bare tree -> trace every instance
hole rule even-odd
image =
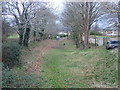
[[[18,28],[18,32],[17,32],[19,35],[19,43],[22,47],[22,44],[24,46],[28,46],[29,35],[30,33],[29,15],[28,12],[29,14],[30,7],[32,3],[27,1],[22,2],[21,0],[21,2],[13,1],[10,0],[9,2],[3,2],[2,6],[3,5],[5,5],[6,10],[3,12],[3,15],[6,15],[10,17],[10,16],[14,17],[16,24]]]
[[[76,44],[77,42],[79,46],[79,43],[82,43],[82,46],[85,46],[86,49],[89,45],[89,35],[90,29],[93,23],[97,21],[98,17],[102,14],[99,13],[99,3],[91,2],[81,2],[77,3],[73,2],[75,3],[68,2],[70,3],[66,3],[66,8],[63,13],[63,22],[66,24],[71,26],[72,30],[72,31],[75,35],[76,38],[80,38],[76,40]],[[83,41],[84,39],[84,43],[83,45]],[[78,45],[77,47],[79,47]]]
[[[12,33],[13,28],[11,27],[9,22],[8,22],[4,19],[2,19],[2,42],[6,41],[7,37],[11,34],[9,33]]]
[[[19,44],[22,46],[28,46],[28,42],[31,34],[29,33],[33,33],[35,37],[36,33],[38,33],[41,37],[42,39],[46,26],[50,20],[56,17],[55,16],[53,13],[52,9],[50,9],[47,2],[46,3],[44,2],[36,2],[22,1],[18,1],[20,2],[10,0],[9,2],[3,2],[2,7],[3,5],[5,9],[4,10],[3,14],[4,16],[8,16],[8,18],[13,17],[14,17],[14,20],[16,25],[18,29],[17,32],[19,35]],[[56,19],[52,20],[54,21]]]
[[[34,38],[34,42],[37,34],[39,35],[39,40],[45,39],[44,38],[44,34],[45,34],[50,31],[51,32],[49,25],[49,24],[53,24],[55,22],[56,18],[56,16],[54,14],[53,9],[49,7],[49,3],[47,2],[35,2],[33,6],[35,7],[32,7],[32,13],[34,17],[35,18],[31,19],[31,24],[33,31],[32,29],[34,36],[33,34]],[[49,27],[49,31],[45,30],[48,28],[46,27]]]

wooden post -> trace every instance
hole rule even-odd
[[[97,46],[97,42],[96,44],[97,40],[96,42],[96,36],[94,37],[95,41],[95,46]]]

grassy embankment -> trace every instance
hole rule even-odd
[[[64,46],[63,47],[63,42],[56,48],[55,48],[48,52],[46,56],[44,56],[44,59],[42,63],[41,75],[46,78],[46,83],[43,87],[55,87],[59,88],[66,87],[81,87],[79,88],[86,87],[104,87],[102,88],[109,87],[116,87],[117,85],[118,71],[117,66],[118,60],[116,56],[114,54],[107,50],[106,51],[104,47],[95,47],[90,49],[80,50],[76,50],[71,42],[65,41],[63,41],[67,44]]]
[[[35,60],[38,52],[31,50],[33,49],[39,45],[43,45],[38,43],[35,44],[31,43],[29,48],[30,48],[31,51],[27,50],[29,49],[24,49],[22,50],[23,54],[22,53],[23,66],[13,68],[12,71],[13,72],[17,73],[18,77],[18,78],[15,79],[16,84],[21,85],[17,87],[41,87],[54,88],[75,87],[80,87],[78,88],[87,87],[85,88],[90,87],[116,87],[117,85],[118,68],[117,70],[118,63],[118,59],[114,54],[107,50],[106,51],[104,47],[94,47],[89,49],[81,50],[76,50],[72,42],[70,41],[60,41],[60,42],[59,46],[50,50],[44,57],[41,63],[42,65],[42,67],[40,69],[40,74],[39,76],[34,73],[32,73],[32,74],[25,71],[26,64],[31,62]],[[26,80],[24,85],[22,85],[21,82],[19,82],[20,84],[16,83],[17,79],[20,80]],[[66,44],[64,47],[63,43],[65,42]]]
[[[36,54],[39,53],[34,50],[35,51],[31,51],[36,47],[38,47],[39,43],[35,42],[37,43],[29,43],[29,49],[24,47],[21,48],[21,54],[22,52],[20,59],[20,61],[21,65],[19,66],[15,66],[11,69],[3,69],[2,73],[3,75],[2,80],[2,84],[3,88],[27,88],[40,87],[41,85],[41,76],[35,75],[37,74],[31,73],[26,71],[26,67],[29,66],[27,65],[36,59]],[[7,38],[7,42],[3,42],[6,43],[18,43],[18,37],[14,35],[12,36],[11,36]],[[15,61],[16,60],[12,61],[15,62]]]

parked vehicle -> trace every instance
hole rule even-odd
[[[56,36],[56,40],[59,40],[60,38],[60,36]]]
[[[118,36],[118,34],[107,34],[107,36]]]
[[[112,49],[116,48],[120,45],[120,41],[108,41],[106,44],[106,49]]]

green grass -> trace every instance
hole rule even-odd
[[[19,38],[19,35],[17,34],[13,34],[8,37],[10,39],[14,39]]]
[[[58,88],[65,87],[80,87],[78,86],[83,87],[87,86],[85,85],[86,83],[79,82],[80,79],[79,79],[75,81],[72,80],[75,78],[77,78],[72,75],[73,74],[75,73],[70,74],[67,70],[68,70],[69,67],[74,67],[74,65],[69,66],[65,65],[67,64],[65,63],[70,61],[66,58],[67,54],[66,56],[66,51],[63,52],[62,50],[51,50],[50,53],[48,53],[44,59],[44,66],[42,70],[43,73],[42,74],[46,77],[47,83],[45,84],[48,84],[44,87],[48,86],[46,87],[54,87]]]
[[[9,36],[8,36],[6,40],[5,39],[4,43],[9,42],[14,42],[18,43],[19,42],[19,38],[18,34],[13,34]]]
[[[26,87],[49,88],[80,88],[99,87],[100,83],[101,85],[101,82],[104,87],[102,88],[109,87],[117,87],[118,79],[118,68],[117,70],[118,63],[118,59],[115,54],[114,54],[108,50],[107,50],[103,47],[93,47],[89,49],[80,50],[75,48],[75,47],[72,42],[68,40],[60,40],[59,46],[51,49],[43,58],[42,62],[41,60],[41,64],[40,71],[41,71],[39,76],[38,76],[34,73],[31,74],[26,72],[24,66],[28,66],[27,65],[29,61],[29,63],[36,59],[37,54],[40,53],[39,50],[33,50],[34,48],[39,46],[41,45],[45,46],[46,43],[41,43],[43,42],[37,43],[30,43],[30,45],[29,47],[31,51],[30,51],[26,48],[25,47],[22,51],[23,55],[22,53],[23,66],[17,67],[13,69],[12,68],[13,74],[10,72],[14,77],[14,73],[16,73],[15,82],[14,84],[17,84],[21,86],[19,87]],[[21,85],[24,79],[25,81],[26,79],[24,86]],[[17,79],[18,80],[21,80],[21,82],[17,83]],[[67,44],[64,47],[63,43]]]
[[[120,36],[102,36],[94,35],[90,35],[90,37],[94,37],[97,36],[95,37],[107,38],[116,38],[120,37]]]
[[[63,42],[60,44],[58,48],[55,48],[48,52],[48,53],[44,58],[43,62],[42,63],[41,75],[44,77],[46,81],[43,87],[45,87],[50,88],[48,87],[57,88],[62,88],[66,87],[70,88],[95,87],[99,87],[97,86],[101,84],[100,83],[106,87],[116,87],[117,85],[118,79],[117,60],[118,60],[116,56],[109,51],[104,49],[103,47],[98,47],[89,49],[81,50],[76,50],[71,42],[71,44],[67,44],[70,42],[67,42],[63,41],[66,43],[66,47],[62,45]],[[98,84],[98,85],[96,84],[97,82]]]

